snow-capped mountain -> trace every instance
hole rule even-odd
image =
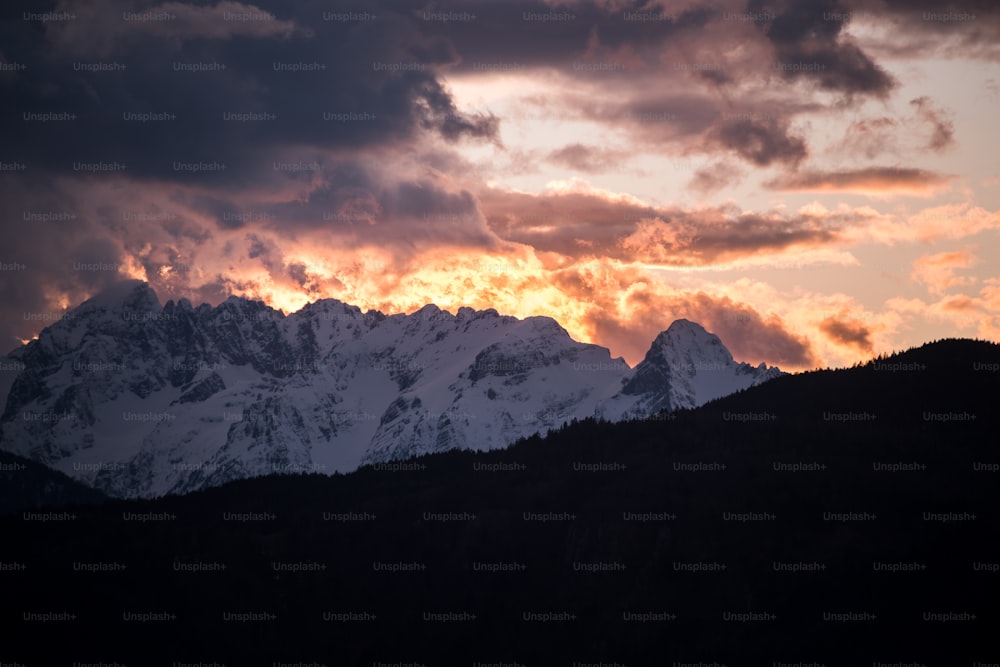
[[[603,347],[574,341],[558,323],[547,317],[516,318],[462,307],[455,315],[429,304],[411,315],[367,312],[335,300],[319,300],[288,316],[260,302],[231,297],[217,307],[170,301],[162,306],[148,284],[132,281],[114,287],[79,306],[6,360],[23,366],[11,387],[0,423],[0,448],[45,463],[110,495],[128,497],[187,492],[238,478],[278,472],[347,472],[363,465],[456,448],[493,449],[576,418],[596,416],[614,421],[693,406],[780,375],[779,369],[736,363],[719,339],[696,324],[680,319],[657,337],[643,361],[633,369]]]
[[[708,332],[700,325],[681,318],[672,323],[668,329],[657,336],[642,362],[638,365],[622,389],[622,395],[646,397],[639,402],[645,412],[695,407],[738,390],[784,374],[776,367],[768,367],[762,363],[757,368],[747,363],[735,362],[731,354],[716,335]],[[661,396],[655,388],[668,386],[671,391]]]

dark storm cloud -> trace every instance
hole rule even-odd
[[[788,78],[804,80],[815,82],[820,88],[851,94],[869,94],[884,98],[897,85],[895,79],[879,66],[855,44],[840,44],[836,46],[815,51],[801,46],[797,47],[779,49],[777,66],[782,75]]]
[[[635,151],[648,150],[661,156],[663,149],[677,155],[732,153],[754,166],[767,166],[777,163],[796,165],[809,155],[808,143],[792,127],[792,120],[796,114],[823,112],[822,106],[801,97],[785,99],[771,96],[731,94],[721,101],[715,93],[694,93],[689,85],[648,90],[649,85],[641,80],[632,86],[623,85],[602,95],[566,94],[559,99],[559,109],[569,118],[578,118],[604,124],[627,133],[636,145]]]
[[[852,96],[860,94],[884,97],[895,87],[896,81],[844,34],[845,21],[830,18],[849,13],[849,7],[839,0],[750,0],[748,10],[768,16],[759,25],[774,49],[773,70],[785,79],[811,82],[822,89],[839,92]]]
[[[1000,62],[1000,5],[992,0],[847,0],[851,11],[871,17],[884,31],[878,42],[870,45],[880,53],[903,58],[921,58],[939,56]]]
[[[870,330],[859,322],[844,321],[831,317],[819,323],[819,328],[830,340],[841,345],[855,348],[863,352],[871,351],[873,346]]]
[[[124,164],[126,176],[219,187],[272,181],[271,154],[295,146],[354,150],[398,144],[424,131],[454,142],[464,138],[499,142],[500,120],[489,114],[469,114],[457,108],[439,76],[443,73],[489,73],[506,62],[514,68],[556,68],[567,76],[596,81],[595,72],[575,66],[611,61],[625,69],[606,78],[612,81],[641,76],[670,79],[661,58],[667,46],[693,40],[708,25],[716,26],[725,42],[740,43],[746,27],[721,21],[722,12],[706,7],[661,11],[662,21],[625,21],[623,9],[650,10],[637,4],[613,8],[585,2],[555,9],[538,0],[509,3],[436,3],[420,10],[405,2],[388,2],[363,8],[371,20],[325,20],[334,13],[328,5],[310,0],[202,5],[137,3],[93,0],[72,5],[79,18],[65,23],[24,23],[4,46],[4,58],[29,65],[28,75],[4,82],[0,113],[10,118],[49,112],[70,114],[72,121],[21,121],[7,151],[30,157],[34,167],[75,174],[74,165],[99,162]],[[667,110],[653,98],[602,103],[586,113],[651,136],[690,135],[703,131],[718,113],[712,100],[674,95]],[[733,141],[733,148],[756,164],[795,159],[803,151],[796,138],[781,134],[780,123],[718,126],[712,138]],[[782,50],[809,30],[781,14],[766,34]],[[167,12],[175,18],[162,21],[123,21],[123,12]],[[821,46],[840,45],[834,23],[822,22]],[[696,79],[709,72],[712,84],[729,82],[731,74],[722,70],[697,70]],[[226,20],[226,15],[247,13],[272,18],[249,21]],[[572,20],[527,20],[566,11]],[[475,14],[472,20],[437,20],[450,14]],[[123,71],[88,71],[106,67]],[[828,76],[839,76],[840,64]]]
[[[96,2],[48,9],[77,13],[68,25],[17,20],[0,23],[4,62],[25,64],[27,69],[0,80],[0,114],[6,125],[0,158],[25,164],[25,174],[0,174],[4,183],[3,262],[29,268],[2,273],[4,298],[0,342],[33,334],[41,325],[23,320],[19,313],[53,308],[60,296],[75,303],[121,277],[121,267],[144,268],[151,282],[218,302],[237,282],[194,272],[191,258],[214,233],[248,232],[253,240],[246,251],[237,243],[228,255],[238,268],[241,257],[263,265],[271,275],[285,274],[283,255],[262,231],[281,235],[295,230],[296,217],[277,225],[277,215],[300,201],[299,193],[281,193],[288,186],[317,190],[317,206],[300,207],[305,229],[351,230],[341,222],[361,220],[361,213],[402,212],[413,203],[421,212],[387,222],[357,242],[400,243],[411,233],[426,245],[441,239],[458,243],[493,242],[467,193],[454,195],[427,179],[393,178],[390,160],[371,168],[338,163],[326,172],[322,154],[339,151],[359,158],[378,148],[419,143],[430,132],[450,143],[464,139],[495,141],[499,121],[491,116],[462,114],[438,79],[434,68],[455,57],[441,39],[423,35],[406,19],[383,12],[377,24],[322,20],[323,5],[268,7],[260,4],[160,5]],[[17,218],[22,210],[55,211],[88,209],[58,232],[23,228]],[[176,21],[125,22],[123,11],[175,13]],[[223,14],[272,11],[277,18],[254,22],[228,21]],[[129,204],[145,217],[124,222],[126,194],[151,199]],[[152,201],[166,197],[183,213],[149,211]],[[323,193],[332,193],[336,206],[323,206]],[[319,169],[299,171],[304,159]],[[376,182],[367,171],[386,171]],[[76,270],[73,265],[100,267],[94,270]],[[460,214],[473,222],[455,224]]]
[[[644,61],[655,62],[661,45],[682,33],[698,30],[714,18],[717,13],[707,8],[695,7],[676,12],[649,6],[646,10],[659,16],[662,20],[648,21],[625,21],[625,10],[636,11],[644,9],[642,3],[625,3],[625,7],[615,8],[592,2],[548,3],[538,0],[489,1],[485,2],[439,1],[417,8],[405,0],[397,0],[383,4],[411,17],[423,33],[446,37],[462,59],[452,68],[455,72],[482,73],[519,71],[534,68],[551,68],[566,74],[584,77],[593,76],[593,71],[580,68],[580,64],[595,57],[591,47],[596,39],[607,53],[627,49]],[[441,21],[433,18],[451,13],[465,16],[465,20]]]
[[[346,248],[364,245],[389,246],[403,244],[410,248],[438,244],[458,246],[473,246],[486,249],[495,247],[498,239],[490,233],[473,193],[454,185],[448,178],[433,173],[389,176],[379,172],[379,162],[349,161],[326,165],[317,175],[317,183],[310,188],[307,197],[274,203],[260,202],[249,212],[254,227],[290,237],[318,232],[328,233]]]
[[[66,112],[77,119],[63,122],[21,121],[8,153],[29,156],[35,164],[66,172],[77,162],[117,161],[127,165],[126,176],[219,185],[271,179],[268,156],[279,147],[302,146],[355,149],[397,143],[424,129],[453,142],[464,137],[498,142],[500,119],[458,110],[439,77],[441,72],[486,74],[510,68],[556,68],[567,76],[596,81],[595,73],[573,64],[622,60],[623,70],[609,80],[644,76],[669,80],[661,57],[670,45],[694,43],[706,28],[725,45],[745,44],[747,25],[723,19],[726,12],[766,10],[775,16],[759,25],[759,40],[771,45],[778,65],[808,60],[824,67],[820,72],[780,71],[788,78],[813,77],[823,89],[882,95],[892,83],[843,33],[843,22],[823,18],[846,9],[842,2],[800,2],[700,5],[674,10],[635,3],[614,4],[582,2],[556,7],[537,0],[502,3],[438,2],[418,8],[401,0],[343,9],[366,14],[371,20],[326,20],[341,10],[317,1],[190,4],[94,0],[63,5],[79,15],[73,22],[22,23],[3,28],[5,59],[28,64],[27,75],[5,78],[0,113],[15,120],[23,113]],[[714,137],[734,140],[734,148],[757,165],[799,154],[796,138],[776,135],[779,126],[717,127]],[[706,129],[705,113],[679,102],[672,125],[638,125],[649,134],[692,134]],[[618,107],[634,116],[606,119],[620,124],[641,123],[643,115],[665,112],[635,99]],[[701,68],[693,76],[719,85],[741,80],[745,72]],[[167,11],[174,19],[162,21],[123,21],[122,12]],[[662,21],[626,21],[628,11],[658,12]],[[164,114],[165,120],[124,120],[122,114]],[[224,17],[242,13],[273,17],[267,20],[233,21]],[[124,71],[89,71],[73,67],[124,66]],[[557,12],[573,18],[547,21],[532,18]],[[468,20],[441,19],[451,14],[474,16]],[[247,113],[265,120],[234,120]]]
[[[26,75],[4,83],[0,114],[18,127],[7,143],[8,154],[30,157],[32,167],[72,174],[76,163],[115,162],[125,165],[125,176],[184,182],[229,184],[273,178],[269,157],[276,147],[296,144],[332,148],[355,148],[392,144],[427,129],[453,141],[464,138],[495,139],[498,127],[497,118],[462,114],[436,77],[435,68],[455,58],[439,37],[422,35],[409,19],[386,12],[369,22],[323,21],[319,5],[283,6],[224,4],[198,9],[175,2],[158,8],[123,2],[100,2],[91,12],[83,2],[72,5],[78,16],[65,27],[53,22],[39,28],[22,21],[21,35],[3,46],[6,59],[27,65]],[[178,12],[189,24],[205,27],[189,35],[177,30],[177,21],[123,22],[122,12],[145,10]],[[266,15],[269,10],[280,16],[295,13],[295,20],[226,21],[226,12]],[[98,57],[72,40],[92,41],[111,30],[110,52]],[[68,120],[42,120],[45,116],[22,116],[49,112],[67,114]]]

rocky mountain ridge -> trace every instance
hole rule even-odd
[[[280,472],[348,472],[360,466],[453,449],[494,449],[576,419],[594,416],[614,422],[697,405],[783,374],[777,368],[736,363],[718,337],[683,319],[658,335],[645,359],[633,369],[603,347],[574,341],[558,323],[547,317],[518,318],[461,307],[455,315],[430,304],[412,314],[384,315],[327,298],[287,316],[261,302],[232,296],[217,307],[159,300],[147,284],[131,280],[99,294],[41,332],[39,338],[11,354],[6,362],[23,365],[12,385],[0,422],[0,448],[48,465],[115,497],[143,497],[186,492],[236,479]]]

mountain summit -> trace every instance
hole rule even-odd
[[[431,304],[410,315],[368,312],[332,299],[317,301],[288,316],[260,302],[232,296],[217,307],[169,301],[162,306],[149,285],[132,281],[97,295],[42,332],[38,339],[11,354],[24,367],[13,383],[0,423],[0,448],[46,464],[113,496],[138,497],[187,492],[235,479],[281,472],[347,472],[363,465],[453,449],[495,449],[578,418],[595,417],[618,421],[696,405],[781,375],[778,369],[735,362],[718,337],[692,322],[678,320],[657,337],[643,361],[633,369],[603,347],[574,341],[558,323],[547,317],[516,318],[464,307],[454,315]]]
[[[668,329],[657,336],[643,360],[625,384],[622,394],[652,397],[654,402],[645,402],[646,410],[653,411],[692,408],[760,382],[780,376],[782,372],[776,367],[769,368],[763,363],[757,367],[735,361],[718,336],[707,331],[699,324],[681,318],[672,323]]]

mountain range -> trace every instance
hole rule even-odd
[[[183,300],[162,304],[147,283],[127,280],[91,298],[42,331],[37,339],[9,354],[5,364],[19,368],[0,418],[0,449],[40,462],[113,497],[146,497],[188,492],[242,478],[287,472],[350,472],[358,467],[454,449],[492,450],[578,419],[631,420],[691,407],[783,375],[776,367],[736,362],[719,338],[694,322],[679,319],[656,337],[642,362],[633,368],[601,346],[576,342],[554,319],[543,317],[518,318],[461,307],[455,315],[430,304],[411,314],[384,315],[330,299],[317,301],[288,316],[258,301],[233,296],[215,307]]]
[[[850,368],[788,375],[662,418],[614,423],[588,418],[489,452],[450,450],[343,475],[284,474],[244,479],[182,495],[94,503],[74,492],[59,508],[0,514],[0,570],[4,586],[0,609],[9,629],[4,659],[18,664],[149,664],[153,654],[164,664],[491,665],[983,665],[996,663],[1000,567],[995,536],[1000,528],[996,399],[1000,392],[1000,344],[946,339]],[[35,473],[16,459],[17,477]]]

